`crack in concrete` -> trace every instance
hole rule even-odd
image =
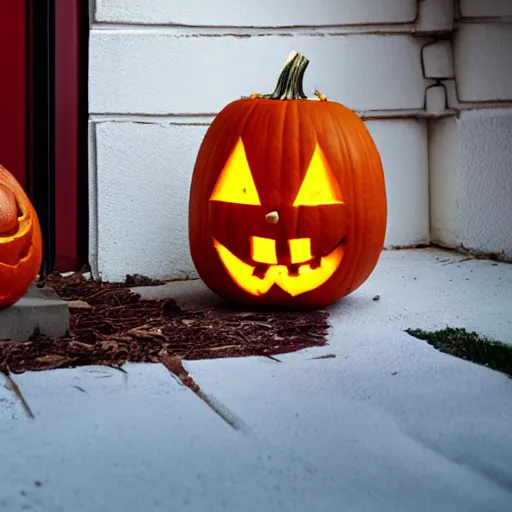
[[[213,397],[203,392],[183,366],[181,357],[169,356],[165,349],[159,353],[160,361],[177,381],[191,390],[209,407],[234,430],[247,432],[248,428],[243,421],[225,406]]]
[[[8,369],[7,371],[3,372],[7,383],[7,387],[13,392],[16,397],[20,402],[25,412],[30,419],[35,419],[35,416],[32,411],[21,391],[21,390],[17,384],[13,379]]]

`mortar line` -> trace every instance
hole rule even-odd
[[[337,24],[331,25],[257,26],[232,26],[228,25],[210,26],[177,24],[172,22],[164,23],[122,22],[118,23],[112,22],[95,21],[90,24],[91,31],[116,33],[129,32],[139,32],[190,37],[208,37],[237,36],[246,37],[292,35],[373,35],[385,34],[394,35],[414,34],[415,30],[413,22],[409,21],[392,23]]]

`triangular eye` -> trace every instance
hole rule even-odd
[[[216,183],[213,191],[210,197],[210,201],[218,201],[241,204],[252,205],[261,205],[259,197],[252,175],[247,159],[245,149],[241,138],[239,138],[237,143],[230,155]]]
[[[341,204],[343,203],[340,185],[334,176],[327,160],[321,149],[317,143],[312,157],[302,184],[295,200],[293,206],[312,206],[334,204]]]

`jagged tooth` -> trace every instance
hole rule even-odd
[[[291,276],[298,276],[299,274],[299,267],[302,265],[298,264],[292,264],[289,266],[289,270],[288,274]]]
[[[264,278],[267,272],[270,267],[270,265],[266,264],[258,264],[254,269],[252,275],[260,278],[260,279]]]
[[[313,270],[321,266],[321,257],[316,257],[310,262],[309,267]]]

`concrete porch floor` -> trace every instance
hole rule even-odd
[[[0,431],[2,463],[0,467],[0,511],[186,511],[402,512],[438,510],[444,512],[509,512],[512,508],[512,380],[502,374],[436,351],[431,346],[406,334],[404,328],[464,327],[512,344],[512,265],[484,260],[467,260],[464,256],[435,249],[386,251],[370,280],[355,293],[329,309],[331,327],[328,346],[280,356],[281,363],[262,358],[226,359],[186,362],[186,368],[202,389],[239,417],[245,427],[235,431],[191,391],[177,383],[162,365],[127,364],[126,375],[114,369],[97,367],[22,374],[14,377],[36,417],[29,420],[11,390],[0,387]],[[217,301],[198,280],[141,290],[144,294],[179,296],[184,303]],[[328,353],[336,358],[311,359]]]

